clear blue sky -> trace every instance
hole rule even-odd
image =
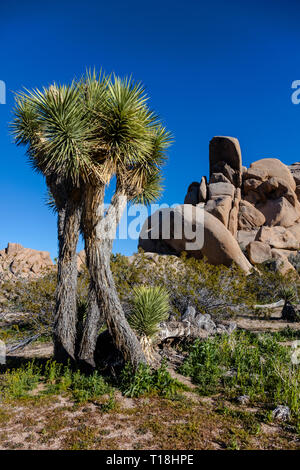
[[[182,202],[188,185],[208,172],[208,142],[215,135],[229,135],[239,137],[245,166],[262,157],[278,157],[287,164],[300,160],[300,107],[291,103],[291,82],[300,78],[300,28],[300,2],[296,0],[227,0],[143,1],[117,0],[113,2],[66,0],[46,2],[32,0],[22,1],[11,0],[1,4],[0,55],[0,79],[7,83],[7,105],[0,105],[0,148],[1,156],[0,179],[0,250],[9,242],[18,242],[28,247],[50,251],[53,257],[57,255],[56,218],[44,205],[46,190],[42,177],[34,174],[27,163],[23,148],[16,148],[8,132],[13,103],[13,92],[23,88],[40,87],[53,81],[68,82],[75,76],[80,77],[87,67],[96,67],[122,75],[132,75],[143,82],[151,98],[151,105],[161,116],[176,138],[169,154],[169,161],[164,170],[166,190],[161,201],[167,203]],[[114,251],[129,254],[136,250],[137,243],[133,241],[116,241]]]

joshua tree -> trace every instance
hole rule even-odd
[[[59,246],[58,269],[58,280],[54,321],[54,346],[56,359],[62,361],[75,358],[76,322],[76,295],[77,277],[76,248],[78,240],[82,208],[82,186],[88,179],[90,173],[94,171],[95,164],[90,157],[90,140],[92,136],[92,128],[87,115],[83,111],[77,86],[73,83],[70,87],[53,85],[48,89],[17,94],[12,131],[18,145],[26,145],[29,160],[35,170],[44,175],[50,192],[52,194],[58,215],[58,236]]]
[[[18,95],[13,128],[17,143],[28,145],[28,155],[35,169],[44,174],[58,210],[59,244],[58,282],[54,335],[56,358],[61,359],[67,357],[75,358],[76,314],[76,248],[80,226],[84,234],[87,259],[91,280],[90,294],[91,304],[85,323],[78,357],[87,364],[94,366],[94,354],[99,322],[99,310],[103,315],[114,342],[125,358],[135,365],[145,360],[140,344],[128,324],[118,297],[110,268],[110,258],[115,230],[125,206],[126,199],[147,203],[157,198],[161,188],[161,166],[165,158],[165,151],[170,141],[170,136],[147,106],[147,99],[142,87],[127,80],[113,79],[89,74],[84,81],[70,86],[53,86],[48,89]],[[108,211],[104,210],[104,191],[114,177],[116,182],[116,188]],[[96,300],[99,308],[95,308]]]
[[[145,361],[142,350],[125,317],[116,289],[110,267],[110,259],[115,232],[127,200],[135,202],[150,203],[159,196],[161,189],[161,167],[165,159],[165,152],[170,142],[170,134],[163,128],[147,105],[147,98],[143,89],[139,84],[135,84],[130,80],[122,80],[116,77],[107,83],[105,96],[95,77],[89,77],[85,84],[85,98],[88,108],[93,116],[98,140],[98,147],[94,157],[96,161],[101,162],[102,180],[85,186],[83,217],[83,227],[87,260],[93,288],[96,293],[99,309],[104,315],[110,333],[117,347],[123,354],[124,358],[134,365]],[[80,355],[81,359],[92,365],[97,334],[97,320],[90,311],[85,325]],[[105,189],[114,176],[116,185],[109,209],[105,213],[104,206]]]

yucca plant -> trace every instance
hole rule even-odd
[[[129,319],[129,323],[139,336],[144,353],[148,361],[152,363],[153,357],[153,340],[159,329],[159,324],[162,322],[167,320],[170,308],[169,295],[166,289],[160,286],[153,287],[139,286],[133,289],[132,310]]]
[[[281,286],[278,291],[278,296],[285,301],[286,304],[288,302],[292,304],[297,300],[297,292],[294,286]]]
[[[80,229],[84,237],[87,263],[91,279],[91,286],[89,304],[96,308],[89,308],[84,326],[78,359],[95,368],[94,356],[99,324],[99,311],[104,318],[115,345],[122,353],[125,359],[136,366],[145,359],[138,341],[128,324],[118,296],[110,267],[110,258],[116,229],[127,201],[148,204],[159,198],[162,188],[161,168],[166,158],[166,151],[171,142],[171,136],[148,105],[148,98],[142,85],[130,79],[115,77],[107,77],[102,74],[89,73],[78,82],[73,82],[70,86],[56,85],[40,90],[27,91],[17,95],[12,130],[17,144],[27,145],[29,159],[34,168],[45,176],[58,212],[59,259],[58,266],[58,282],[54,329],[55,356],[58,361],[69,357],[75,360],[76,322],[76,283],[77,279],[76,248]],[[105,211],[104,200],[105,191],[114,178],[116,184],[109,209]]]

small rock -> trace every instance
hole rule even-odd
[[[217,324],[216,327],[216,333],[221,334],[225,334],[225,333],[229,335],[237,328],[237,324],[235,322],[231,322],[228,324]]]
[[[207,320],[211,320],[211,315],[207,313],[205,314],[201,314],[203,318],[205,318]]]
[[[194,320],[194,324],[199,328],[201,328],[205,330],[205,331],[212,332],[216,330],[216,324],[212,321],[211,316],[210,314],[200,314],[196,316]]]
[[[237,402],[240,404],[244,405],[249,403],[250,399],[251,398],[247,395],[242,395],[238,397],[237,398]]]
[[[188,306],[185,312],[182,316],[182,321],[187,321],[194,322],[195,320],[196,313],[196,309],[192,306]]]
[[[224,334],[227,333],[226,327],[223,325],[218,325],[216,329],[216,333],[220,334]]]
[[[214,322],[212,321],[208,321],[204,323],[202,328],[206,331],[208,332],[212,332],[216,330],[216,326]]]
[[[235,322],[230,322],[227,327],[227,330],[228,334],[232,334],[233,331],[236,330],[237,326],[237,323]]]
[[[282,421],[286,421],[290,419],[291,412],[288,406],[280,405],[279,405],[273,410],[272,414],[273,418]]]
[[[222,375],[225,377],[230,377],[230,378],[238,376],[237,375],[237,370],[234,368],[228,370]]]

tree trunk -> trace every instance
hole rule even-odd
[[[80,348],[78,356],[82,367],[87,370],[93,369],[96,367],[95,362],[95,357],[94,357],[98,335],[101,327],[104,323],[104,318],[99,309],[95,290],[93,281],[91,281],[89,286],[88,303],[88,310],[87,317],[84,323],[83,331],[80,342]]]
[[[130,361],[135,368],[141,363],[146,362],[141,346],[136,336],[130,327],[127,321],[121,304],[117,292],[110,266],[110,259],[114,234],[117,224],[122,212],[122,208],[117,209],[117,213],[109,210],[106,216],[104,214],[103,202],[104,196],[104,188],[96,190],[95,188],[88,188],[85,195],[83,222],[87,263],[91,278],[91,281],[96,294],[99,310],[103,313],[109,331],[117,348],[122,354],[126,362]],[[109,234],[107,228],[112,231]]]
[[[58,272],[56,298],[56,305],[54,319],[54,332],[53,336],[54,342],[54,356],[57,361],[66,363],[69,360],[73,361],[75,357],[76,324],[77,316],[77,264],[76,251],[79,233],[82,209],[80,204],[76,201],[69,199],[66,203],[65,208],[59,209],[58,216],[58,229],[59,247]]]

